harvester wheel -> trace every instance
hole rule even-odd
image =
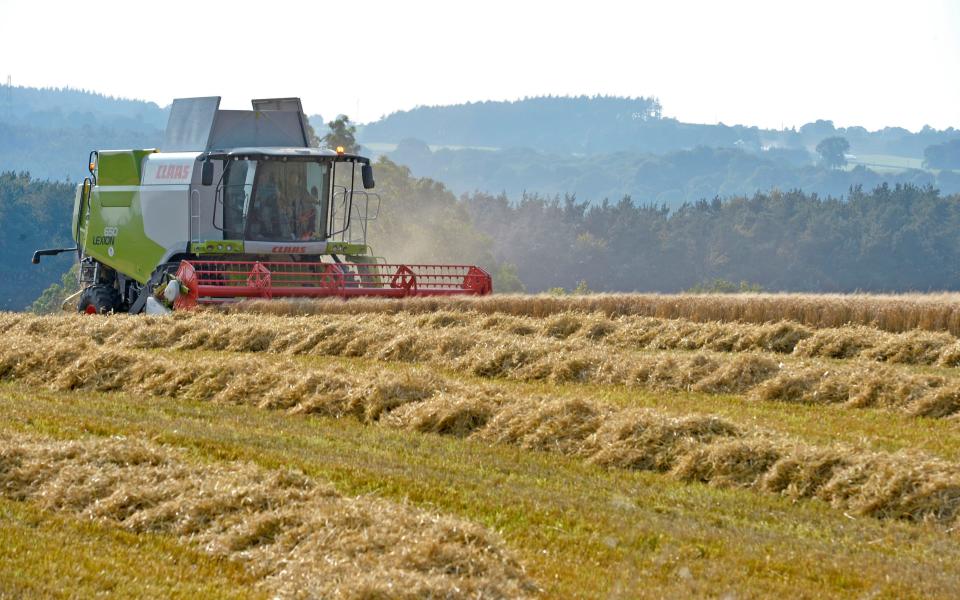
[[[78,305],[78,312],[88,314],[104,314],[118,311],[121,304],[121,300],[119,292],[113,286],[98,284],[87,287],[81,295]]]

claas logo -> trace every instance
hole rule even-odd
[[[189,165],[160,165],[157,170],[156,179],[185,179],[190,177],[192,173],[192,167]]]
[[[289,254],[300,253],[305,253],[307,249],[303,246],[274,246],[271,250],[272,253],[285,253]]]

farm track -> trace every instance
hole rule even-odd
[[[743,488],[797,499],[818,498],[839,509],[873,517],[954,525],[960,508],[960,466],[918,453],[873,452],[836,445],[812,445],[709,415],[669,416],[655,410],[619,407],[588,398],[514,397],[492,384],[474,386],[439,375],[425,366],[404,374],[360,372],[342,368],[272,368],[250,350],[278,350],[276,338],[264,338],[261,330],[280,323],[241,323],[234,316],[203,329],[200,316],[173,320],[119,319],[66,319],[53,324],[57,328],[72,322],[81,331],[91,323],[101,324],[98,335],[54,341],[50,330],[15,333],[7,326],[8,346],[0,351],[0,378],[62,390],[90,390],[254,405],[292,412],[354,418],[404,430],[465,437],[482,442],[564,454],[604,467],[663,473],[681,481]],[[316,343],[333,337],[328,327],[314,333],[295,326],[296,335],[284,333],[288,350],[296,340]],[[196,359],[197,341],[227,339],[227,352]],[[114,350],[147,345],[174,350]],[[232,334],[216,329],[232,324],[242,332]],[[369,346],[361,334],[349,338]],[[303,326],[301,322],[284,319],[285,325]]]
[[[497,536],[484,528],[458,518],[441,516],[401,503],[367,497],[344,497],[329,486],[290,470],[266,470],[247,463],[192,464],[182,453],[150,442],[128,438],[101,438],[67,442],[17,434],[0,433],[0,495],[13,500],[32,502],[44,510],[76,515],[80,519],[118,526],[135,533],[151,532],[170,535],[215,557],[238,562],[258,581],[257,586],[277,597],[395,597],[399,589],[408,598],[466,596],[480,598],[522,598],[537,590]]]
[[[884,409],[921,417],[944,418],[960,413],[960,340],[948,334],[919,332],[892,334],[862,327],[810,330],[789,322],[760,325],[720,323],[698,324],[687,321],[625,317],[613,320],[596,315],[567,314],[541,319],[444,311],[433,315],[367,315],[360,319],[347,315],[291,318],[244,314],[179,316],[173,320],[131,319],[86,322],[68,317],[44,318],[16,315],[0,316],[0,331],[8,335],[81,336],[110,347],[224,350],[236,352],[370,357],[378,360],[428,364],[490,379],[503,377],[517,380],[625,385],[655,391],[691,391],[712,394],[739,394],[755,400]]]

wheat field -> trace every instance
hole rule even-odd
[[[811,327],[836,327],[846,325],[866,325],[886,331],[901,332],[912,330],[946,331],[960,336],[960,293],[946,292],[934,294],[905,294],[887,295],[865,294],[689,294],[672,295],[650,294],[602,294],[557,296],[549,295],[501,295],[460,298],[412,298],[400,300],[364,300],[345,303],[338,301],[252,301],[237,306],[238,311],[266,314],[394,313],[398,312],[421,313],[449,309],[539,317],[572,311],[602,313],[611,316],[633,315],[666,318],[684,318],[699,322],[768,323],[787,320]]]
[[[0,414],[0,540],[11,547],[49,544],[52,552],[84,532],[98,546],[79,544],[87,593],[123,588],[127,595],[191,595],[217,581],[215,596],[474,598],[728,596],[851,597],[951,597],[960,586],[960,343],[957,337],[957,296],[496,296],[478,299],[252,303],[161,317],[0,314]],[[0,574],[0,587],[24,595],[51,592],[59,579],[26,563]],[[138,550],[157,560],[116,560],[114,580],[104,581],[95,553],[136,557]],[[59,523],[49,530],[22,526],[29,520]]]

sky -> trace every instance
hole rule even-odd
[[[14,85],[82,88],[116,96],[146,99],[165,107],[176,97],[220,95],[226,108],[247,108],[251,97],[301,96],[306,112],[330,118],[342,113],[361,123],[420,105],[438,105],[545,95],[587,95],[656,96],[667,115],[686,122],[740,124],[774,128],[798,126],[822,117],[840,126],[960,128],[960,0],[862,1],[854,0],[609,2],[465,1],[267,2],[133,2],[0,0],[0,84],[9,76]]]

